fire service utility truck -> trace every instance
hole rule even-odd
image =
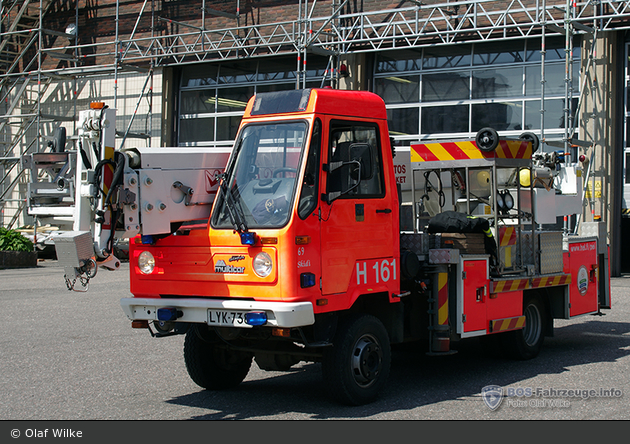
[[[582,210],[582,165],[567,163],[563,154],[537,152],[539,140],[529,132],[515,139],[501,138],[493,128],[484,128],[472,139],[411,144],[407,155],[395,152],[388,130],[384,100],[369,92],[308,89],[258,94],[249,100],[233,149],[222,153],[212,149],[148,148],[114,149],[115,111],[100,103],[81,113],[76,151],[74,228],[54,240],[69,289],[85,288],[99,265],[118,268],[112,249],[114,238],[129,238],[130,297],[120,302],[133,327],[146,329],[155,337],[185,334],[183,358],[191,380],[207,390],[227,389],[242,383],[254,361],[262,370],[287,370],[301,361],[322,363],[325,386],[338,401],[356,405],[373,401],[385,385],[390,369],[391,345],[420,340],[430,355],[448,355],[460,339],[488,336],[516,359],[533,359],[553,329],[553,320],[598,313],[610,304],[606,233],[598,222],[580,224],[580,233],[569,230]],[[406,166],[407,177],[397,183],[395,157]]]

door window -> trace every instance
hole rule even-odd
[[[332,121],[330,126],[329,149],[329,165],[334,165],[328,176],[327,193],[341,192],[341,197],[384,197],[383,171],[380,150],[378,127],[373,124],[362,122]]]

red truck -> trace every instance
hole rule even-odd
[[[505,351],[522,360],[538,355],[545,336],[553,334],[553,320],[593,313],[610,306],[605,238],[595,229],[594,235],[573,235],[565,230],[542,230],[579,199],[579,166],[562,164],[553,156],[536,152],[537,139],[528,134],[516,139],[504,139],[488,127],[471,140],[418,142],[396,153],[388,129],[384,100],[370,92],[308,89],[257,94],[249,101],[227,165],[198,165],[206,171],[206,195],[181,179],[156,190],[154,177],[166,174],[149,161],[150,151],[126,150],[125,179],[109,185],[124,191],[125,200],[103,204],[123,209],[118,222],[128,234],[140,233],[129,241],[131,297],[120,301],[134,328],[147,328],[156,337],[185,334],[184,359],[189,375],[196,384],[210,390],[227,389],[242,383],[253,361],[263,370],[287,370],[301,361],[322,363],[324,382],[332,396],[342,403],[357,405],[373,401],[384,388],[390,371],[391,345],[422,340],[431,356],[453,353],[452,344],[468,337],[496,335]],[[143,230],[160,211],[177,213],[177,209],[208,209],[161,230]],[[409,172],[411,190],[398,187],[395,171]],[[566,187],[578,190],[576,198]]]

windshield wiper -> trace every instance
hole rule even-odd
[[[234,229],[239,232],[245,232],[249,229],[246,224],[244,215],[237,205],[233,196],[233,189],[228,188],[227,181],[227,174],[225,172],[217,176],[220,178],[220,186],[224,196],[224,205]]]

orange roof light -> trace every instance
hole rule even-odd
[[[90,105],[90,109],[102,109],[105,107],[105,103],[103,102],[91,102]]]

